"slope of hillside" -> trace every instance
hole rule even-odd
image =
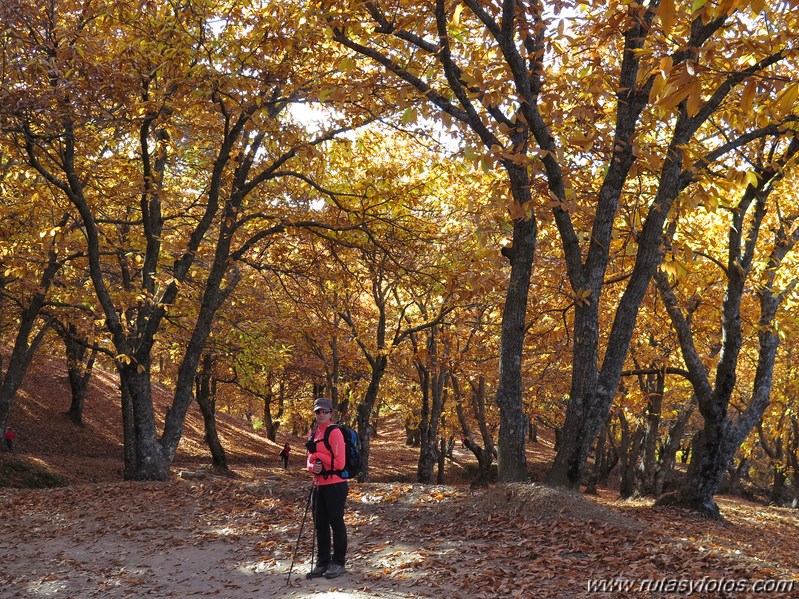
[[[77,426],[64,415],[70,406],[70,391],[63,360],[44,356],[37,359],[31,367],[12,407],[8,425],[17,433],[16,456],[25,456],[63,478],[68,483],[120,481],[123,461],[121,417],[118,382],[113,374],[98,368],[93,372],[84,408],[84,427]],[[221,413],[217,415],[219,432],[232,466],[248,467],[269,462],[273,466],[277,464],[278,444],[253,431],[245,420]],[[202,416],[196,404],[192,404],[188,412],[183,435],[174,464],[175,469],[201,467],[210,463],[210,455],[203,439],[204,433]],[[159,415],[163,415],[171,402],[170,390],[160,385],[154,385],[154,402]]]
[[[122,480],[123,454],[119,390],[116,375],[106,370],[95,367],[85,403],[83,427],[76,426],[65,415],[70,405],[70,390],[63,359],[41,356],[32,364],[14,403],[8,423],[18,435],[14,456],[0,452],[0,461],[18,457],[58,477],[68,484],[114,482]],[[290,431],[280,430],[275,442],[269,441],[263,432],[255,431],[245,419],[220,412],[216,415],[218,430],[232,472],[247,477],[280,475],[307,477],[302,468],[305,438],[291,435]],[[398,420],[389,416],[381,428],[382,434],[372,439],[372,481],[410,482],[415,480],[418,449],[404,446],[404,433]],[[210,453],[204,441],[203,419],[198,406],[193,403],[188,412],[172,472],[177,474],[184,470],[194,472],[210,467]],[[447,482],[468,482],[472,476],[469,470],[476,462],[468,451],[456,448],[453,460],[447,462]],[[170,389],[155,383],[153,390],[155,407],[160,418],[164,415],[172,400]],[[283,472],[278,453],[287,441],[293,448],[290,472]],[[531,449],[531,460],[550,460],[550,445],[545,443]]]

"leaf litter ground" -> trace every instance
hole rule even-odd
[[[404,599],[414,597],[484,598],[505,597],[561,598],[589,597],[588,581],[600,579],[737,579],[796,580],[799,591],[799,529],[795,510],[763,506],[731,498],[719,499],[725,522],[710,522],[676,509],[653,509],[649,500],[618,501],[610,488],[593,497],[532,484],[472,488],[464,484],[437,486],[414,484],[416,449],[404,447],[401,423],[373,439],[374,482],[351,485],[347,514],[350,543],[348,574],[340,578],[307,580],[312,544],[310,519],[306,520],[290,585],[286,583],[311,483],[294,454],[292,469],[280,469],[277,454],[285,441],[301,449],[303,438],[280,434],[275,444],[252,432],[242,421],[220,413],[218,426],[236,477],[217,476],[207,469],[201,415],[190,412],[174,469],[179,475],[167,483],[120,482],[121,448],[116,382],[102,371],[92,378],[84,427],[76,428],[61,415],[69,404],[69,389],[57,363],[43,359],[28,377],[15,406],[14,423],[21,451],[12,456],[0,452],[0,466],[11,457],[42,466],[66,480],[70,486],[47,489],[0,488],[0,598],[182,597],[331,597]],[[552,459],[551,442],[531,444],[528,459],[535,478]],[[447,481],[467,481],[468,454],[459,447],[447,468]],[[690,597],[799,597],[799,592],[763,594],[695,592]],[[599,596],[676,597],[683,595],[633,592]],[[169,392],[155,390],[163,412],[168,404]]]
[[[306,521],[290,585],[287,580],[309,487],[299,476],[270,476],[234,479],[212,476],[175,480],[168,483],[106,483],[37,490],[6,489],[1,491],[0,553],[5,556],[0,573],[2,597],[318,597],[576,597],[588,596],[587,581],[599,578],[795,578],[798,572],[795,516],[775,508],[726,509],[731,521],[712,524],[675,511],[663,512],[631,503],[615,509],[578,495],[531,484],[472,489],[467,486],[428,486],[406,483],[352,484],[347,517],[350,536],[349,573],[335,580],[306,580],[312,542],[310,521]],[[774,539],[757,542],[776,523],[792,555],[788,560]],[[726,595],[697,593],[696,598]]]

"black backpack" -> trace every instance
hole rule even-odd
[[[335,474],[344,479],[351,479],[356,477],[360,473],[362,468],[360,440],[356,431],[350,427],[342,423],[331,423],[326,429],[322,440],[330,453],[332,454],[332,448],[329,439],[332,430],[336,428],[341,430],[345,444],[345,467],[341,470],[325,470],[321,473],[325,476]],[[309,436],[309,442],[314,444],[320,441],[313,441],[314,431],[312,430]]]

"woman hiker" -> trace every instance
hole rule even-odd
[[[347,534],[344,518],[345,505],[348,492],[348,482],[335,473],[344,469],[346,461],[344,436],[339,428],[332,429],[328,438],[329,445],[324,441],[326,429],[333,423],[333,408],[331,400],[326,398],[317,398],[314,403],[315,424],[309,434],[307,464],[308,470],[313,473],[314,483],[312,494],[312,505],[318,550],[316,566],[307,574],[305,578],[315,578],[319,577],[334,578],[344,574],[347,548]],[[331,531],[332,533],[332,554],[331,551]]]

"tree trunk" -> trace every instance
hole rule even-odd
[[[123,445],[123,478],[126,480],[134,480],[136,469],[136,446],[133,407],[133,401],[127,386],[120,384],[121,407],[122,419]]]
[[[125,447],[125,478],[130,480],[151,481],[167,481],[169,477],[169,467],[172,459],[167,456],[158,440],[152,400],[148,363],[122,363],[117,360],[117,365],[123,397],[123,415],[128,415],[129,421],[124,423],[125,429],[131,437],[131,443]]]
[[[771,504],[780,505],[783,499],[785,493],[789,459],[784,448],[782,436],[783,433],[781,425],[777,430],[773,442],[770,442],[761,420],[757,426],[761,446],[770,461],[772,472],[772,487],[770,492],[769,501]],[[780,416],[780,425],[785,421],[786,413],[786,408],[783,408],[783,412]],[[788,445],[788,451],[790,451],[790,445]]]
[[[218,310],[235,289],[241,279],[240,273],[235,269],[229,274],[229,261],[232,232],[230,228],[236,213],[236,207],[227,204],[221,216],[223,224],[216,244],[214,260],[205,284],[197,318],[188,344],[179,368],[173,399],[164,420],[164,429],[160,441],[169,462],[173,460],[182,435],[187,411],[194,398],[193,389],[200,359],[211,331],[211,327]],[[223,288],[223,280],[228,273],[228,281]]]
[[[786,296],[797,285],[795,280],[782,289],[777,289],[776,280],[779,268],[787,254],[799,240],[799,227],[789,231],[785,221],[774,233],[774,240],[762,281],[757,285],[760,313],[757,327],[759,347],[757,364],[750,398],[742,413],[734,420],[728,417],[728,407],[737,382],[736,371],[743,341],[741,307],[746,288],[746,280],[751,271],[762,224],[767,212],[767,199],[783,172],[777,165],[786,164],[799,152],[799,139],[793,137],[783,154],[767,165],[758,167],[757,183],[747,186],[732,212],[728,230],[726,276],[726,291],[722,306],[722,330],[724,343],[717,363],[715,380],[711,386],[706,369],[695,347],[692,332],[666,276],[662,272],[656,275],[656,284],[679,338],[681,348],[704,420],[704,427],[696,438],[687,483],[680,492],[678,501],[709,517],[720,518],[720,512],[713,498],[725,472],[739,447],[762,418],[769,403],[775,357],[779,342],[775,324],[777,310]]]
[[[420,443],[420,437],[419,424],[414,425],[409,417],[406,417],[404,424],[406,438],[405,445],[411,447],[418,447]]]
[[[597,488],[600,478],[600,473],[604,470],[606,461],[605,446],[607,441],[607,437],[609,424],[607,423],[602,428],[597,438],[595,446],[593,467],[589,474],[586,486],[585,493],[595,495],[598,493]]]
[[[432,484],[434,468],[438,458],[438,453],[436,449],[437,435],[433,435],[432,429],[437,427],[431,421],[431,415],[430,396],[431,392],[429,371],[421,365],[417,364],[417,368],[422,395],[422,404],[420,414],[419,434],[420,442],[420,448],[417,469],[417,481],[423,484]]]
[[[744,411],[734,422],[728,418],[727,411],[735,381],[735,365],[738,355],[724,359],[726,349],[722,351],[719,370],[712,393],[708,393],[709,383],[705,382],[697,391],[700,409],[704,419],[704,426],[693,444],[687,484],[681,489],[678,500],[669,500],[696,510],[707,517],[720,518],[720,512],[713,498],[728,466],[741,444],[761,419],[769,402],[775,356],[779,342],[779,337],[772,327],[778,306],[784,297],[784,293],[773,294],[769,285],[759,292],[761,308],[758,330],[760,348],[751,397]],[[735,309],[726,307],[728,326],[740,329],[740,318],[728,314]],[[692,364],[696,363],[691,344],[686,343],[682,350],[689,356],[686,361]],[[685,325],[679,324],[684,338],[686,332]],[[673,297],[669,297],[669,305],[674,308]],[[731,300],[729,294],[725,304]],[[735,294],[740,302],[740,294]],[[679,315],[674,314],[679,323]]]
[[[773,466],[772,469],[772,484],[769,496],[769,504],[772,505],[779,506],[783,505],[787,487],[787,469],[783,467]]]
[[[274,442],[277,437],[277,433],[281,425],[285,407],[285,383],[281,381],[278,386],[277,403],[277,410],[273,415],[273,408],[274,394],[270,393],[264,399],[264,420],[267,438]],[[336,406],[335,402],[333,405]]]
[[[722,480],[721,487],[725,493],[738,496],[742,495],[744,491],[742,481],[745,476],[748,476],[748,472],[751,465],[750,459],[744,456],[740,458],[737,467],[732,463],[727,467],[726,478]]]
[[[445,461],[447,453],[447,445],[446,440],[442,437],[439,441],[437,460],[437,471],[436,484],[441,485],[445,485]]]
[[[692,395],[691,399],[684,405],[677,418],[669,430],[669,438],[665,448],[661,453],[651,492],[656,497],[662,495],[664,490],[670,479],[673,473],[676,462],[676,456],[678,451],[682,444],[682,440],[687,422],[694,410],[696,400],[696,396]]]
[[[45,321],[35,333],[36,321],[44,305],[47,294],[57,273],[63,264],[59,260],[54,239],[48,250],[48,259],[38,283],[37,291],[33,294],[28,304],[19,315],[17,332],[9,361],[5,371],[0,368],[0,431],[4,431],[16,393],[26,373],[35,352],[48,330],[51,323],[50,319]],[[57,225],[60,227],[66,224],[69,214],[65,214]]]
[[[478,425],[483,443],[483,447],[474,442],[471,428],[464,412],[460,386],[457,377],[451,375],[450,379],[456,403],[456,412],[463,431],[463,443],[475,456],[478,462],[478,473],[474,484],[480,486],[489,484],[491,480],[491,466],[494,460],[494,449],[492,439],[485,416],[485,400],[486,396],[485,377],[481,375],[476,384],[470,381],[471,393],[471,405],[472,413]]]
[[[637,426],[634,432],[630,431],[630,426],[622,410],[619,410],[619,419],[622,430],[621,448],[619,452],[621,465],[620,498],[625,499],[635,496],[638,488],[638,463],[642,452],[646,431],[646,427],[642,425]]]
[[[799,507],[799,420],[795,414],[791,414],[787,448],[787,457],[793,476],[790,477],[793,496],[791,505],[794,509]]]
[[[204,439],[210,450],[213,466],[218,469],[228,471],[228,465],[225,451],[218,436],[217,425],[215,417],[216,399],[216,383],[213,377],[213,358],[208,354],[204,354],[202,361],[202,366],[196,377],[195,384],[195,398],[203,416],[204,424]]]
[[[678,494],[677,504],[699,512],[703,516],[715,519],[720,519],[720,511],[713,498],[722,480],[732,455],[728,447],[731,436],[728,429],[730,425],[725,416],[706,415],[703,429],[696,436],[692,445],[692,457],[689,467],[686,484]],[[671,501],[664,498],[664,503]]]
[[[642,494],[651,494],[657,472],[657,450],[659,439],[659,433],[662,411],[663,396],[665,391],[665,373],[661,369],[655,373],[640,377],[641,389],[647,398],[646,419],[646,425],[642,466],[642,475],[637,486],[637,491]]]
[[[434,468],[444,457],[438,447],[439,427],[445,402],[445,388],[444,383],[448,376],[448,371],[439,354],[438,327],[432,327],[427,331],[426,362],[419,359],[415,360],[415,365],[422,394],[422,408],[420,416],[420,453],[417,471],[417,481],[423,484],[433,484]],[[411,335],[411,339],[416,349],[415,336]]]
[[[260,396],[263,401],[263,423],[267,439],[274,442],[277,437],[277,433],[282,423],[282,418],[284,413],[285,401],[285,384],[282,380],[278,385],[278,391],[276,396],[272,389],[274,384],[271,373],[267,380],[269,388],[266,394]],[[319,397],[319,394],[314,393],[313,397]],[[274,404],[277,398],[277,405],[276,410]],[[333,403],[334,408],[337,406]]]
[[[0,381],[0,430],[5,430],[7,420],[15,397],[37,348],[43,339],[49,327],[47,323],[30,339],[36,315],[29,318],[24,313],[7,368],[2,374],[2,381]]]
[[[74,323],[62,324],[54,322],[54,327],[61,337],[65,347],[67,371],[71,392],[71,405],[66,415],[76,424],[82,427],[82,419],[85,399],[93,367],[97,353],[97,349],[88,350],[86,340],[81,338]]]
[[[363,482],[369,482],[369,466],[371,431],[371,417],[373,408],[378,398],[381,380],[384,374],[387,363],[387,357],[384,355],[380,355],[375,358],[373,363],[370,382],[363,399],[357,409],[357,427],[361,445],[362,469],[362,473],[358,478]]]
[[[75,364],[68,368],[68,378],[70,383],[71,395],[71,402],[70,407],[67,412],[67,416],[77,425],[82,426],[85,400],[88,389],[88,385],[97,353],[93,351],[91,355],[83,366],[78,366]]]
[[[650,217],[644,232],[653,239],[641,238],[636,263],[615,317],[601,368],[597,370],[598,342],[598,314],[592,310],[589,314],[582,314],[582,319],[577,320],[577,309],[575,317],[575,334],[581,341],[574,346],[572,371],[572,389],[560,440],[559,449],[547,478],[549,483],[575,489],[581,484],[587,458],[594,440],[606,419],[616,392],[641,303],[659,260],[660,228],[656,218]]]
[[[270,391],[263,395],[263,408],[262,412],[263,418],[263,423],[267,439],[274,442],[276,440],[279,423],[275,423],[273,419],[271,410],[274,394]],[[315,393],[314,398],[318,396]]]
[[[496,401],[500,414],[498,445],[498,482],[519,482],[528,480],[526,453],[527,422],[522,399],[522,361],[528,297],[537,230],[534,218],[514,221],[512,245],[509,252],[511,265],[511,271],[506,293],[502,319],[499,373]],[[526,174],[516,173],[513,168],[508,170],[515,199],[523,205],[529,195],[529,180]],[[524,193],[515,189],[526,183],[528,187]]]
[[[528,424],[528,439],[530,443],[537,443],[538,441],[537,432],[538,434],[538,429],[537,424],[534,419],[528,416],[527,420]]]
[[[624,32],[624,47],[617,89],[625,89],[626,97],[620,97],[616,109],[615,149],[597,198],[597,207],[587,252],[582,252],[576,235],[567,216],[555,210],[572,288],[578,296],[574,314],[574,343],[572,365],[572,381],[561,443],[548,478],[549,483],[575,488],[579,486],[590,448],[611,407],[631,341],[640,307],[661,259],[661,247],[665,224],[672,205],[679,194],[694,178],[688,172],[694,165],[684,165],[683,147],[693,139],[712,111],[695,118],[689,117],[684,105],[670,124],[671,136],[668,147],[664,147],[662,167],[658,176],[657,190],[649,205],[640,233],[636,236],[637,251],[632,271],[614,313],[611,327],[608,335],[599,335],[599,307],[614,229],[613,222],[618,210],[620,198],[635,159],[633,150],[639,117],[649,102],[647,88],[638,86],[637,80],[642,73],[639,52],[652,30],[650,26],[654,13],[647,12]],[[724,18],[708,23],[703,32],[706,37],[685,56],[700,51],[701,45],[724,26]],[[605,351],[600,363],[600,341],[604,338]]]

